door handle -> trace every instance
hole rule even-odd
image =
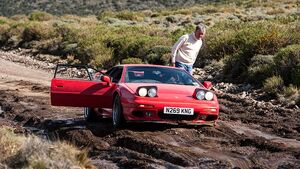
[[[63,88],[63,85],[58,85],[55,87],[62,88]]]

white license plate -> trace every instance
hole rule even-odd
[[[164,114],[170,114],[185,115],[194,115],[194,109],[192,108],[187,108],[171,107],[164,107]]]

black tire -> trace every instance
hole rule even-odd
[[[123,115],[123,111],[122,106],[120,101],[120,97],[117,95],[114,99],[112,113],[112,122],[114,129],[117,129],[118,128],[123,124],[124,120]]]
[[[84,116],[87,122],[93,122],[97,120],[97,118],[96,113],[94,109],[90,107],[84,107],[84,111],[83,109],[84,113]]]

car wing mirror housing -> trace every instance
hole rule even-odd
[[[112,85],[111,84],[111,78],[108,76],[105,75],[101,77],[101,79],[103,82],[107,82],[108,86]]]
[[[203,84],[205,88],[210,89],[213,87],[212,82],[208,81],[204,81],[204,83]]]

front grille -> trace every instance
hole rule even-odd
[[[194,115],[178,115],[168,114],[164,114],[163,111],[159,111],[158,114],[158,116],[162,119],[177,120],[193,120],[197,119],[198,115],[198,112],[194,112]]]
[[[216,115],[208,115],[206,119],[206,121],[213,121],[217,119],[219,117]]]

